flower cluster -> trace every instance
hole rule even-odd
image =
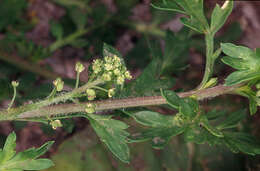
[[[97,77],[101,77],[102,80],[107,81],[115,81],[116,84],[121,85],[123,84],[126,79],[130,80],[132,77],[130,73],[126,68],[119,57],[115,55],[112,57],[107,57],[109,56],[104,57],[104,60],[98,59],[94,60],[92,67],[93,71],[93,72]]]

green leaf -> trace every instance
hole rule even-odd
[[[28,149],[22,152],[16,154],[15,150],[16,142],[15,144],[16,139],[16,135],[13,131],[8,137],[2,151],[0,151],[0,160],[1,158],[0,165],[0,170],[39,170],[46,169],[54,165],[52,161],[48,159],[36,159],[45,153],[51,146],[54,142],[48,142],[43,145],[39,148],[35,149],[35,148]]]
[[[108,56],[109,57],[113,57],[114,55],[118,56],[120,59],[124,59],[123,58],[120,52],[117,50],[112,46],[108,44],[104,43],[103,46],[103,57]]]
[[[248,98],[249,100],[249,106],[250,114],[252,115],[256,113],[257,109],[257,105],[258,97],[256,97],[256,93],[248,86],[243,86],[236,90],[236,93],[243,96]]]
[[[207,138],[206,131],[202,128],[196,125],[193,125],[189,127],[185,130],[184,135],[184,137],[187,142],[193,142],[198,144],[202,144],[206,142]]]
[[[212,13],[211,20],[211,26],[210,24],[211,33],[214,34],[223,26],[226,21],[228,16],[229,16],[232,11],[233,7],[233,1],[228,1],[230,0],[226,1],[225,2],[221,8],[218,4],[217,4]]]
[[[87,12],[85,10],[72,6],[73,7],[69,7],[68,10],[69,15],[72,20],[76,26],[78,30],[83,30],[87,23]]]
[[[223,133],[218,129],[210,125],[208,120],[206,116],[204,116],[206,115],[202,116],[200,124],[208,131],[213,135],[217,137],[224,137]]]
[[[179,109],[180,104],[182,101],[180,97],[173,91],[167,90],[161,90],[161,94],[166,100],[168,104],[172,107],[176,109]]]
[[[190,42],[188,34],[186,27],[185,29],[183,29],[179,32],[178,33],[174,33],[168,30],[166,33],[165,44],[165,50],[164,54],[162,58],[161,71],[161,75],[172,75],[173,73],[176,74],[179,70],[183,70],[186,66],[187,58],[186,58],[189,47],[189,42]]]
[[[202,25],[199,24],[198,21],[193,19],[193,17],[189,18],[191,19],[182,17],[180,20],[182,23],[184,25],[195,31],[200,32],[198,33],[203,33],[204,31],[204,27],[203,29]]]
[[[132,117],[139,123],[145,126],[154,127],[171,127],[173,123],[173,116],[168,116],[160,114],[156,112],[148,111],[142,111],[140,112],[134,112],[136,113],[128,112],[124,112],[127,114]]]
[[[61,24],[56,22],[52,22],[51,25],[51,30],[50,28],[51,33],[55,38],[59,40],[62,39],[63,35],[63,28]]]
[[[162,0],[159,2],[155,2],[150,5],[156,9],[167,11],[179,12],[180,13],[186,14],[186,13],[175,1],[171,0]]]
[[[258,79],[260,78],[260,56],[258,56],[256,52],[246,47],[241,46],[237,46],[230,43],[222,43],[221,46],[222,51],[228,56],[223,58],[222,61],[228,65],[238,70],[230,74],[225,80],[226,80],[225,85],[229,86],[253,80]]]
[[[225,119],[222,123],[217,126],[217,129],[221,129],[219,130],[223,129],[234,128],[241,120],[245,118],[246,114],[245,116],[245,110],[240,110],[232,113],[226,118]]]
[[[160,149],[164,147],[169,141],[172,136],[175,136],[182,133],[185,129],[185,127],[181,127],[174,125],[176,126],[168,127],[162,127],[150,128],[139,133],[132,134],[129,138],[129,142],[131,143],[136,142],[142,142],[150,140],[152,140],[152,144],[154,148]]]
[[[226,145],[229,147],[230,146],[236,151],[240,151],[247,154],[252,155],[260,154],[260,145],[259,141],[258,141],[252,136],[246,133],[236,132],[232,132],[228,133],[225,133],[225,141],[230,145]]]
[[[15,149],[16,147],[16,135],[13,131],[7,138],[3,149],[0,154],[0,165],[4,164],[4,163],[12,158],[16,153]]]
[[[90,121],[91,125],[103,143],[105,143],[112,153],[119,159],[124,162],[129,163],[130,158],[130,154],[126,139],[129,134],[125,129],[129,128],[128,127],[125,123],[117,120],[111,119],[111,116],[103,116],[88,114],[87,117]]]
[[[203,27],[205,31],[209,26],[207,20],[204,14],[203,4],[203,0],[175,0],[178,5],[182,7],[187,14],[191,16],[191,20],[194,20],[189,23],[196,23],[200,26],[197,27]]]

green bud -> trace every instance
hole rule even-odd
[[[131,78],[132,80],[132,77],[129,71],[126,71],[124,75],[125,75],[126,79],[130,80]]]
[[[63,89],[64,83],[61,78],[58,78],[54,81],[53,82],[54,86],[56,87],[57,91],[62,91]]]
[[[85,69],[84,65],[82,63],[78,62],[77,62],[75,66],[75,71],[79,73],[83,72]]]
[[[62,127],[62,124],[60,120],[53,120],[55,121],[51,121],[50,124],[55,131],[58,127]]]
[[[12,81],[11,83],[13,87],[18,87],[19,86],[19,82],[17,81]]]
[[[88,103],[86,106],[85,110],[87,114],[88,113],[91,114],[91,113],[95,113],[95,105],[91,103]]]
[[[88,100],[94,100],[96,96],[95,90],[91,89],[87,89],[86,91],[87,97],[88,95]]]
[[[115,88],[111,88],[113,89],[109,89],[108,92],[108,97],[110,98],[114,96],[115,94]]]
[[[122,85],[123,84],[125,80],[124,76],[119,76],[117,79],[117,84]]]
[[[256,83],[256,88],[259,89],[260,89],[260,83],[258,83],[257,85]]]
[[[108,73],[104,73],[102,76],[102,79],[105,81],[111,81],[112,77],[111,79],[111,73],[109,72]]]

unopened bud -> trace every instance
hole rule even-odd
[[[62,124],[60,120],[53,120],[55,121],[51,121],[50,124],[55,131],[58,127],[62,127]]]
[[[95,90],[91,89],[87,89],[86,91],[87,97],[88,95],[88,100],[94,100],[96,96]]]
[[[63,89],[64,83],[61,78],[58,78],[54,81],[53,82],[54,86],[56,87],[57,91],[62,91]]]
[[[89,102],[86,106],[85,110],[87,114],[88,113],[91,114],[91,113],[95,113],[95,105],[90,103]]]
[[[82,63],[78,62],[77,62],[75,66],[75,68],[76,72],[80,73],[84,71],[85,69],[84,65]]]
[[[12,81],[11,83],[13,87],[18,87],[19,86],[19,82],[17,81]]]

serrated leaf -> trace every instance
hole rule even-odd
[[[237,46],[230,43],[221,43],[221,48],[224,53],[229,56],[222,59],[223,62],[238,70],[230,74],[225,80],[226,80],[225,85],[229,86],[260,78],[260,58],[255,51],[243,46]]]
[[[175,1],[169,0],[163,0],[159,2],[155,2],[150,5],[156,9],[167,11],[179,12],[180,13],[186,14],[186,13]]]
[[[154,127],[171,127],[173,124],[173,116],[168,116],[160,114],[156,112],[148,111],[141,111],[139,112],[134,112],[136,113],[128,112],[124,112],[127,114],[132,117],[139,123],[145,126]]]
[[[91,125],[104,144],[106,144],[110,151],[119,159],[124,162],[129,163],[130,158],[130,154],[126,139],[129,134],[125,129],[127,129],[128,125],[118,120],[111,119],[111,117],[109,116],[103,116],[88,114],[87,117],[90,121]]]
[[[217,126],[217,129],[226,129],[235,127],[241,120],[245,118],[246,114],[245,116],[245,110],[240,110],[235,112],[234,112],[229,115],[222,123]]]
[[[226,141],[229,142],[231,146],[232,147],[236,150],[238,150],[242,152],[247,154],[252,155],[260,154],[260,145],[259,141],[258,141],[252,136],[246,133],[234,132],[230,132],[232,133],[225,133],[225,138],[229,140]]]
[[[195,31],[200,32],[198,33],[202,33],[204,32],[204,28],[198,23],[198,21],[193,19],[193,17],[190,18],[192,19],[182,17],[180,20],[182,23],[184,25]]]
[[[39,148],[35,149],[36,148],[32,148],[16,154],[15,150],[16,142],[15,144],[16,136],[14,132],[9,135],[7,139],[4,147],[2,151],[0,151],[1,164],[0,165],[0,170],[39,170],[46,169],[54,165],[52,161],[48,159],[36,159],[45,153],[51,146],[54,142],[48,142],[43,145]]]
[[[225,2],[221,8],[218,4],[217,4],[212,13],[211,20],[211,26],[210,24],[211,33],[214,34],[223,26],[228,17],[232,11],[233,7],[233,1],[227,0],[229,1],[225,1]]]

